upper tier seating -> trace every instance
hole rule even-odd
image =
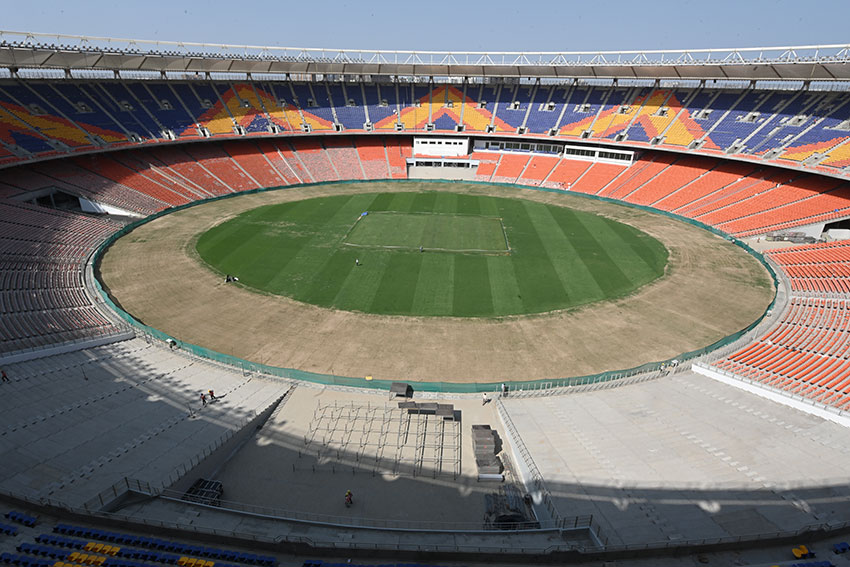
[[[126,101],[133,106],[137,104],[159,124],[162,130],[169,131],[182,140],[201,138],[197,128],[197,120],[178,97],[170,83],[147,82],[129,82],[123,83],[129,94],[133,97]]]
[[[139,144],[168,142],[170,137],[189,139],[272,135],[278,132],[333,132],[338,130],[387,132],[401,128],[408,132],[518,133],[538,137],[556,134],[563,139],[585,137],[638,146],[653,144],[706,153],[728,151],[732,154],[834,172],[850,167],[850,97],[844,92],[743,90],[595,86],[469,84],[465,85],[344,82],[220,82],[196,79],[189,81],[6,80],[0,86],[0,164],[77,151],[83,152]]]
[[[327,84],[328,93],[333,104],[338,123],[342,125],[346,130],[355,130],[362,131],[364,126],[367,121],[363,92],[360,83],[342,84]]]

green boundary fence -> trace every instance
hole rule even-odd
[[[314,373],[296,369],[271,366],[246,360],[182,341],[159,330],[144,324],[116,305],[96,276],[95,286],[107,305],[121,318],[137,329],[157,339],[175,341],[180,348],[199,357],[236,367],[245,372],[255,372],[288,379],[310,381],[318,384],[390,390],[392,380],[366,380],[362,377],[351,377]],[[775,292],[773,299],[763,314],[748,326],[705,347],[684,353],[670,359],[646,363],[632,368],[576,377],[506,382],[511,390],[541,389],[602,383],[644,373],[656,371],[671,365],[676,361],[682,363],[732,343],[757,326],[774,306],[777,297]],[[722,237],[755,257],[769,271],[775,288],[779,286],[776,273],[762,255],[743,242],[709,225],[665,211],[599,196],[549,188],[531,187],[513,184],[458,180],[407,180],[387,180],[393,183],[422,182],[475,184],[537,190],[545,192],[576,196],[632,208],[668,217],[703,229]],[[100,263],[104,253],[115,241],[138,227],[168,214],[215,201],[251,194],[319,185],[340,184],[371,183],[382,180],[346,180],[250,190],[211,198],[167,209],[125,226],[112,235],[99,246],[94,256],[95,273],[99,272]],[[468,393],[497,391],[502,382],[474,383],[439,382],[408,382],[417,390],[431,392]]]

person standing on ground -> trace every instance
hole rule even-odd
[[[206,397],[204,393],[202,391],[200,394],[200,398],[202,402],[202,407],[207,405]]]
[[[214,390],[212,389],[211,388],[208,392],[209,397],[211,401],[217,400],[214,394]]]
[[[10,381],[5,371],[6,370],[0,370],[0,378],[2,381],[3,382],[10,382]]]

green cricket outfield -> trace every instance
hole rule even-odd
[[[594,214],[522,199],[430,191],[366,193],[307,199],[251,209],[200,234],[195,247],[201,258],[216,272],[238,276],[240,285],[323,307],[384,315],[490,317],[540,313],[621,297],[664,275],[668,252],[658,240],[628,225]]]

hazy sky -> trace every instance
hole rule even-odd
[[[628,0],[532,1],[514,0],[398,1],[376,0],[313,1],[257,0],[218,2],[211,1],[55,0],[0,0],[0,28],[8,30],[167,40],[308,47],[477,51],[562,51],[707,48],[850,43],[850,0],[724,0],[678,1]]]

